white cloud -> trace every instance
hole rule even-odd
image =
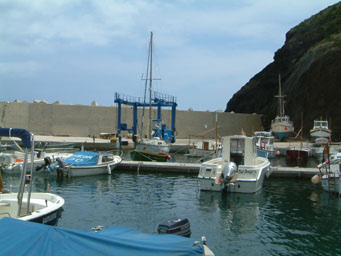
[[[0,70],[2,83],[16,83],[15,79],[6,79],[7,75],[17,75],[18,79],[22,76],[35,76],[35,80],[25,80],[33,89],[36,83],[43,75],[50,74],[45,78],[57,82],[63,77],[63,83],[70,83],[79,87],[86,72],[86,82],[100,80],[96,85],[120,84],[121,88],[112,88],[129,95],[145,68],[146,54],[150,30],[154,32],[155,56],[159,63],[165,92],[171,87],[170,94],[194,93],[190,100],[220,97],[223,105],[222,109],[230,97],[253,76],[271,62],[275,51],[283,45],[286,32],[295,25],[333,3],[337,0],[307,0],[303,1],[285,0],[214,0],[210,1],[178,0],[167,1],[159,0],[86,0],[1,0],[0,5]],[[73,81],[62,75],[70,74],[71,70]],[[210,92],[203,91],[209,84]],[[62,96],[55,95],[57,98],[63,101]],[[200,88],[193,93],[193,87]]]

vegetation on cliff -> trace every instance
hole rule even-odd
[[[226,107],[226,112],[234,111],[240,113],[257,113],[263,115],[263,128],[269,131],[271,122],[277,114],[278,101],[274,96],[278,94],[278,75],[281,74],[282,88],[282,94],[286,95],[285,102],[285,110],[294,122],[296,132],[301,127],[301,115],[303,111],[304,136],[309,138],[309,130],[313,127],[313,119],[328,119],[333,132],[332,136],[333,140],[341,140],[341,95],[341,2],[324,10],[301,23],[287,32],[284,46],[275,53],[274,61],[257,74],[231,98]]]

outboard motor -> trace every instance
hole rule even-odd
[[[225,184],[230,183],[231,180],[236,173],[237,171],[237,165],[233,162],[229,162],[224,168],[222,172],[222,179]]]
[[[178,235],[186,237],[190,237],[191,233],[190,228],[190,224],[188,219],[186,218],[177,218],[169,220],[168,220],[158,225],[158,233],[161,234],[171,234]]]
[[[47,168],[51,165],[51,161],[50,157],[45,157],[44,160],[44,164],[40,166],[38,166],[36,167],[36,171],[40,171],[42,169],[46,167]]]

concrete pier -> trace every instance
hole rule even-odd
[[[156,162],[130,161],[124,160],[117,166],[117,170],[125,170],[138,172],[141,171],[155,172],[162,173],[177,173],[198,175],[201,163],[190,163]],[[318,169],[316,168],[285,167],[278,166],[276,167],[272,167],[272,172],[270,178],[280,177],[297,178],[310,178],[314,175],[318,173]]]

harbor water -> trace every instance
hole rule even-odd
[[[192,233],[191,238],[198,240],[205,236],[209,247],[217,255],[341,255],[341,234],[339,230],[341,223],[341,200],[337,196],[323,191],[319,185],[313,185],[308,179],[281,179],[271,178],[265,180],[263,189],[256,194],[223,194],[216,192],[206,192],[200,191],[196,175],[183,175],[127,172],[116,170],[110,175],[104,175],[58,180],[53,176],[36,175],[33,184],[33,190],[39,192],[45,192],[49,186],[51,192],[62,196],[65,200],[63,216],[59,221],[58,226],[68,228],[89,229],[98,225],[131,227],[143,232],[156,233],[158,224],[168,219],[179,217],[185,217],[189,219]],[[8,189],[11,184],[13,191],[20,180],[18,175],[3,174],[4,187]]]

